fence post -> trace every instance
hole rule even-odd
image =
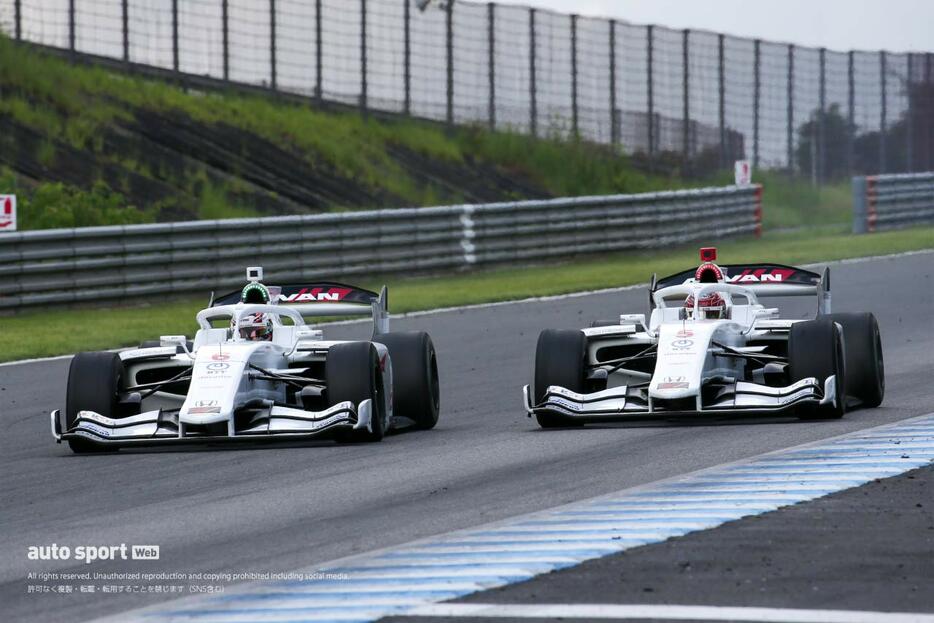
[[[909,52],[907,55],[907,71],[906,84],[907,110],[906,155],[906,161],[905,172],[912,173],[914,170],[913,162],[914,158],[914,146],[913,142],[914,134],[914,112],[913,99],[911,91],[913,68],[913,54]]]
[[[926,142],[927,147],[926,152],[926,165],[925,170],[930,170],[934,169],[934,121],[928,121],[927,124],[928,130],[928,134]],[[933,54],[929,52],[925,56],[925,82],[927,89],[931,89],[932,79],[932,58]],[[934,103],[927,113],[934,117]]]
[[[496,4],[490,1],[487,6],[488,14],[488,69],[489,91],[489,127],[492,132],[496,127],[496,95],[495,72],[495,12]]]
[[[868,226],[867,178],[863,176],[853,176],[852,181],[853,221],[852,230],[854,234],[863,234],[868,232]]]
[[[74,57],[76,49],[76,25],[75,4],[75,0],[69,0],[68,7],[68,17],[69,39],[69,49],[71,53],[72,61]]]
[[[825,138],[825,127],[824,118],[826,103],[826,48],[819,48],[819,107],[817,119],[817,145],[816,152],[817,156],[816,169],[816,180],[818,186],[822,185],[824,178],[825,156],[826,149]]]
[[[122,58],[125,63],[129,63],[129,38],[128,19],[129,15],[128,0],[122,0],[121,4],[122,36]]]
[[[610,133],[611,143],[615,148],[619,143],[619,131],[616,111],[617,107],[616,60],[616,21],[611,19],[609,23],[609,70],[610,74],[609,79],[610,101]]]
[[[276,9],[275,0],[269,0],[270,22],[270,85],[273,90],[277,90],[277,67],[276,44],[277,39],[276,28]]]
[[[790,172],[794,173],[795,169],[794,152],[794,45],[788,45],[788,52],[787,98],[787,151],[788,167]]]
[[[224,81],[229,81],[229,13],[228,0],[222,0],[221,4],[222,12],[222,45],[223,77]]]
[[[761,92],[761,40],[757,39],[754,42],[754,78],[753,101],[753,151],[752,166],[753,170],[757,170],[759,165],[760,135],[760,114]]]
[[[180,68],[179,55],[179,31],[178,8],[178,0],[172,0],[171,8],[172,24],[172,42],[173,68],[174,72],[178,73]]]
[[[887,60],[885,51],[880,51],[880,76],[881,98],[880,121],[879,160],[879,173],[883,174],[887,172],[887,148],[886,144],[887,124]]]
[[[453,10],[454,2],[447,2],[445,7],[446,15],[446,50],[447,60],[446,65],[447,79],[447,101],[446,122],[449,128],[453,128],[454,120],[454,86],[453,79],[454,69],[453,65],[454,61],[453,34]]]
[[[361,83],[360,106],[362,115],[366,118],[368,106],[368,79],[367,38],[367,0],[360,0],[361,18],[361,32],[360,43],[361,65]]]
[[[720,148],[720,167],[724,169],[727,165],[727,154],[725,112],[725,74],[724,49],[725,35],[719,33],[718,38],[718,80],[719,114],[718,118],[719,124]]]
[[[683,83],[682,120],[683,124],[682,131],[683,163],[682,165],[684,174],[689,174],[690,170],[691,149],[690,138],[690,127],[691,123],[690,114],[690,84],[689,51],[690,29],[684,29],[682,33],[682,47]]]
[[[572,120],[572,135],[574,139],[579,138],[578,97],[578,67],[577,44],[577,25],[578,15],[572,14],[570,17],[571,54]]]
[[[21,0],[14,0],[14,11],[15,33],[15,38],[17,41],[22,40],[22,13]]]
[[[404,5],[404,67],[403,71],[404,75],[404,114],[408,117],[411,113],[411,2],[405,0]]]
[[[323,55],[322,26],[322,0],[315,0],[316,7],[315,18],[316,44],[315,54],[316,54],[316,77],[315,96],[320,101],[323,97]]]
[[[537,88],[536,65],[536,9],[530,7],[529,11],[530,39],[530,132],[533,137],[537,137]]]
[[[848,90],[847,131],[846,135],[847,139],[847,170],[849,175],[854,174],[855,162],[855,156],[854,152],[856,127],[855,120],[855,74],[854,51],[848,51],[848,65],[847,72]]]
[[[654,45],[654,26],[649,24],[646,28],[647,36],[647,114],[647,148],[646,152],[650,158],[654,157],[655,136],[654,119],[653,65]]]

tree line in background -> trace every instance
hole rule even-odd
[[[815,110],[808,121],[797,128],[798,145],[794,156],[798,173],[828,180],[841,180],[850,174],[863,175],[881,171],[885,173],[900,173],[934,169],[934,83],[912,83],[908,90],[909,106],[899,119],[888,125],[884,131],[875,130],[860,133],[855,125],[843,113],[839,105],[834,104],[824,111]]]

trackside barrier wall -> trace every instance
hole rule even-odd
[[[901,228],[925,224],[934,224],[934,173],[886,175],[861,177],[854,177],[852,181],[853,195],[853,233],[870,233],[876,231]]]
[[[420,271],[442,271],[486,264],[520,262],[581,254],[645,248],[761,232],[761,186],[751,185],[653,193],[472,205],[366,211],[329,214],[33,231],[0,235],[0,263],[3,267],[3,286],[0,290],[0,310],[13,310],[30,306],[140,298],[231,289],[242,283],[244,266],[262,264],[270,277],[279,282]]]

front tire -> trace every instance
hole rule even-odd
[[[76,427],[79,411],[92,411],[108,418],[113,418],[117,415],[118,395],[125,368],[118,354],[107,352],[85,352],[75,355],[70,364],[66,392],[65,427],[66,432]],[[86,439],[69,439],[68,443],[71,450],[77,454],[112,451],[114,450]]]
[[[407,332],[381,335],[373,338],[387,347],[392,367],[393,395],[393,415],[406,417],[414,421],[416,428],[423,430],[431,429],[437,424],[440,408],[440,387],[436,352],[430,337],[426,332]]]
[[[380,441],[385,433],[385,412],[380,363],[375,347],[369,342],[351,342],[333,345],[328,351],[325,366],[326,391],[329,405],[334,406],[348,400],[356,407],[363,401],[369,399],[372,405],[372,431],[362,430],[347,431],[338,436],[338,441],[345,442],[361,441],[366,442]]]
[[[844,415],[846,408],[847,385],[845,352],[843,332],[838,324],[827,315],[814,320],[795,323],[791,328],[788,346],[789,374],[793,383],[809,377],[815,377],[822,386],[828,376],[834,375],[836,380],[836,397],[835,404],[822,407],[807,406],[800,409],[798,415],[803,419],[839,419]]]
[[[540,334],[536,350],[535,373],[533,387],[534,404],[541,404],[544,400],[548,386],[556,385],[577,393],[582,393],[584,388],[586,343],[585,335],[580,330],[545,330]],[[550,413],[537,413],[536,418],[541,428],[580,426],[583,424],[563,415]]]
[[[844,335],[848,389],[852,396],[860,400],[865,407],[878,407],[883,401],[885,390],[884,365],[880,333],[877,320],[872,313],[839,313],[829,316],[842,326]]]

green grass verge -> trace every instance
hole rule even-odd
[[[440,125],[402,117],[392,120],[362,117],[357,111],[324,110],[260,95],[188,91],[166,82],[65,61],[16,44],[0,34],[0,74],[3,84],[0,113],[31,129],[43,139],[36,156],[45,166],[56,163],[56,141],[85,154],[88,162],[104,171],[131,171],[193,195],[194,213],[198,218],[230,218],[253,214],[249,206],[236,206],[236,182],[216,183],[216,187],[200,192],[198,170],[155,170],[160,161],[139,161],[149,154],[133,140],[117,149],[103,139],[113,130],[122,136],[135,127],[141,111],[160,113],[169,125],[184,120],[205,128],[227,126],[290,149],[297,157],[337,183],[352,184],[377,196],[386,196],[392,205],[422,206],[463,200],[447,187],[474,163],[484,164],[505,178],[530,184],[555,196],[636,192],[705,184],[700,179],[687,182],[664,175],[648,175],[635,170],[627,158],[611,148],[573,140],[537,139],[510,132],[490,132],[478,127],[461,127],[451,133]],[[38,179],[28,182],[0,166],[0,192],[20,192],[22,230],[151,221],[161,218],[158,206],[128,205],[120,194],[122,181],[100,182],[113,196],[121,198],[117,209],[107,213],[67,208],[74,194],[83,197],[86,190]],[[441,172],[431,172],[427,178],[418,177],[393,154],[401,148],[443,165]],[[373,205],[328,205],[331,210],[369,208]],[[54,185],[57,200],[48,193],[33,201],[46,185]],[[524,199],[517,191],[512,199]]]
[[[660,251],[629,252],[532,267],[483,270],[453,275],[412,278],[389,277],[385,281],[391,292],[391,309],[395,313],[559,294],[647,282],[653,271],[663,276],[697,264],[697,243]],[[3,319],[5,331],[0,334],[0,360],[6,361],[133,345],[161,334],[194,334],[194,314],[207,302],[205,296],[194,299],[143,306],[97,309],[28,312]],[[770,261],[792,264],[867,256],[934,248],[934,227],[857,236],[842,232],[838,226],[807,233],[784,233],[768,235],[759,240],[750,238],[718,242],[723,263]],[[370,280],[360,285],[375,287],[383,282]]]
[[[819,187],[814,187],[805,181],[792,179],[782,173],[763,171],[756,174],[753,180],[764,185],[763,202],[763,228],[769,231],[779,228],[808,227],[825,225],[850,223],[852,218],[852,190],[849,181],[838,181]]]

